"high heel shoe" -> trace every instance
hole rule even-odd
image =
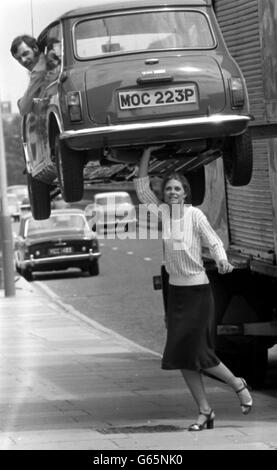
[[[204,429],[206,425],[207,430],[208,429],[212,429],[214,428],[214,424],[215,414],[213,410],[212,410],[208,413],[204,413],[206,412],[199,411],[199,415],[201,415],[205,416],[205,420],[202,424],[196,423],[191,424],[188,429],[188,431],[200,431]]]
[[[250,399],[247,403],[243,403],[240,399],[240,404],[241,410],[244,415],[247,415],[251,411],[253,404],[253,400],[249,392],[250,398]],[[242,382],[243,386],[240,389],[236,390],[237,395],[238,394],[244,390],[248,390],[249,391],[251,389],[247,384],[245,380],[246,379],[240,378]]]

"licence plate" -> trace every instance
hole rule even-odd
[[[48,251],[49,254],[51,255],[68,254],[72,253],[73,252],[73,248],[71,247],[58,247],[54,248],[50,248]]]
[[[142,90],[120,92],[118,93],[120,109],[130,109],[150,107],[163,106],[176,105],[180,104],[183,105],[197,102],[196,91],[196,85],[190,85],[188,86],[172,87],[164,89]]]

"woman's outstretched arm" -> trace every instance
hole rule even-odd
[[[138,177],[141,178],[147,176],[148,174],[149,161],[150,161],[152,153],[155,150],[157,150],[163,147],[164,146],[158,145],[160,146],[152,146],[145,148],[141,157],[139,165]]]

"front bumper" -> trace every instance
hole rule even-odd
[[[211,116],[151,121],[136,123],[130,123],[95,127],[76,130],[68,130],[61,133],[60,138],[66,141],[69,147],[78,150],[117,146],[150,144],[156,141],[163,142],[170,142],[200,139],[221,138],[225,136],[232,136],[242,134],[246,129],[252,118],[248,115],[224,115],[219,114]]]
[[[54,256],[50,257],[40,258],[35,258],[31,254],[30,259],[22,261],[19,264],[20,269],[33,268],[31,269],[38,268],[44,268],[48,266],[52,268],[54,266],[60,267],[65,266],[72,267],[80,265],[97,259],[101,256],[101,252],[92,252],[83,254]]]

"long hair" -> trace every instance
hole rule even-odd
[[[169,180],[174,179],[180,182],[182,185],[186,195],[185,202],[185,203],[190,204],[192,203],[191,187],[189,182],[187,178],[182,174],[178,172],[174,171],[171,171],[166,174],[163,179],[161,185],[161,200],[164,201],[164,191],[165,187]]]

